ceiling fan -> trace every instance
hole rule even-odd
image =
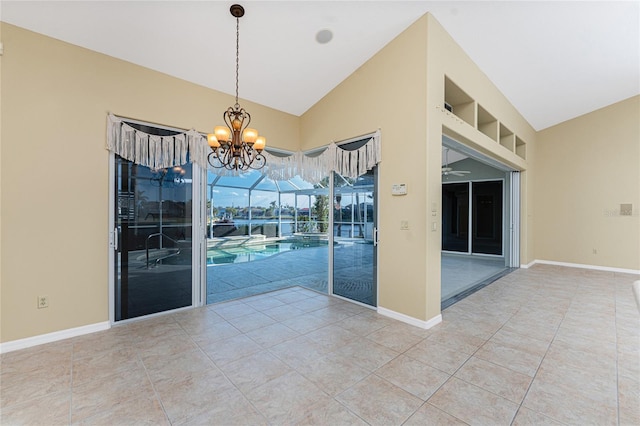
[[[442,176],[447,176],[451,175],[456,176],[463,176],[470,173],[472,172],[468,171],[455,170],[449,166],[448,162],[448,158],[449,148],[445,148],[445,164],[443,168],[442,166]]]

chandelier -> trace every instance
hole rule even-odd
[[[185,178],[186,170],[180,166],[176,166],[171,168],[165,168],[156,170],[152,169],[151,174],[150,183],[155,186],[162,187],[179,187],[192,182],[190,178]]]
[[[236,18],[236,82],[235,105],[227,109],[223,114],[224,126],[216,126],[213,133],[208,135],[208,141],[211,151],[208,156],[209,164],[215,168],[224,168],[230,170],[236,170],[245,171],[249,169],[261,169],[266,163],[266,158],[261,154],[266,144],[266,139],[258,134],[257,130],[249,127],[251,116],[245,109],[240,107],[238,102],[239,70],[239,18],[244,15],[244,9],[241,5],[235,4],[230,7],[231,15]]]

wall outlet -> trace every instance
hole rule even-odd
[[[48,296],[38,296],[37,300],[38,304],[38,306],[37,304],[38,309],[44,308],[48,308],[49,305]]]
[[[400,225],[400,229],[403,230],[409,230],[409,221],[407,220],[401,220]]]

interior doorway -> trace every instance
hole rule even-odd
[[[441,302],[443,309],[509,272],[519,261],[518,256],[513,254],[519,252],[519,209],[513,207],[519,205],[519,185],[518,172],[447,137],[443,137],[442,208]]]

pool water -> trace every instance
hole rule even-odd
[[[304,241],[303,243],[299,242],[280,242],[224,248],[212,249],[207,250],[207,266],[225,264],[250,262],[264,259],[274,255],[289,251],[310,247],[318,247],[327,245],[327,241]]]

